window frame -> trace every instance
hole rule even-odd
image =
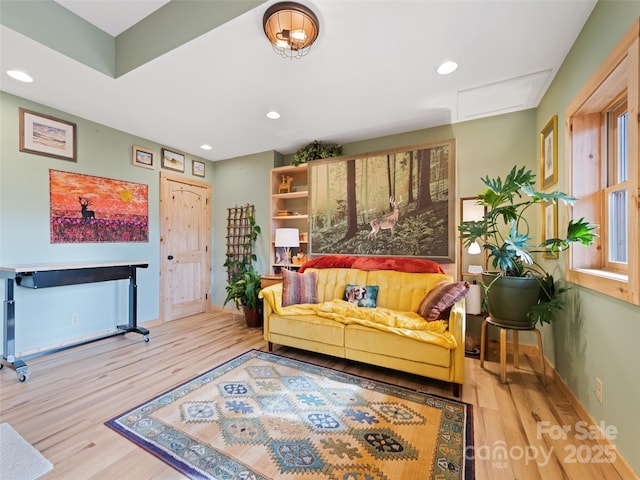
[[[629,244],[627,243],[627,263],[615,262],[610,259],[611,237],[610,198],[610,193],[626,190],[629,197],[629,184],[628,177],[623,181],[619,181],[619,174],[618,127],[617,119],[623,113],[628,111],[627,91],[625,90],[623,97],[618,99],[604,112],[603,125],[603,134],[606,140],[603,150],[603,159],[602,164],[604,172],[603,197],[603,224],[601,228],[603,235],[604,258],[603,267],[608,270],[628,275]],[[627,242],[630,240],[627,232]],[[627,214],[627,222],[630,220]]]
[[[640,19],[637,19],[568,106],[565,113],[567,127],[566,132],[567,158],[569,178],[569,192],[579,200],[570,209],[570,216],[575,219],[583,217],[603,227],[597,233],[601,236],[589,247],[572,248],[567,257],[567,280],[577,284],[630,303],[640,306],[640,167],[639,163],[640,59]],[[628,111],[628,220],[628,262],[626,271],[611,268],[607,261],[606,223],[608,214],[605,210],[606,174],[604,159],[607,147],[606,128],[606,113],[626,95]]]

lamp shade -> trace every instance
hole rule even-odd
[[[296,228],[278,228],[275,232],[275,239],[274,243],[275,247],[284,247],[288,248],[295,247],[299,247],[299,230]]]
[[[317,38],[319,31],[319,23],[315,14],[305,6],[294,2],[279,2],[268,8],[263,17],[263,23],[264,31],[275,51],[285,58],[299,58],[307,54],[311,46]]]
[[[473,255],[477,255],[481,253],[483,251],[482,250],[478,242],[476,241],[475,240],[468,248],[468,254]]]
[[[471,255],[479,255],[482,251],[481,247],[477,241],[475,241],[469,245],[467,252]],[[482,265],[469,265],[468,269],[469,273],[473,274],[477,274],[482,273],[483,269]]]

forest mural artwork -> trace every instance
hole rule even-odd
[[[329,160],[317,160],[309,163],[310,225],[310,251],[311,255],[330,254],[409,256],[427,258],[443,262],[452,262],[454,258],[454,207],[455,141],[451,139],[434,143]]]
[[[50,169],[50,221],[51,243],[144,242],[148,242],[148,186],[143,184],[55,170]]]

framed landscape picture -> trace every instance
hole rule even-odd
[[[431,143],[346,157],[309,161],[310,247],[310,255],[335,254],[422,257],[446,263],[454,262],[455,252],[455,140],[450,139]]]
[[[77,162],[76,143],[76,124],[32,111],[20,108],[19,113],[19,151],[30,153]]]
[[[163,148],[162,151],[162,160],[161,164],[162,168],[163,168],[180,172],[185,172],[185,155]]]
[[[154,169],[155,152],[138,146],[134,145],[132,155],[132,164],[137,166],[150,169]]]

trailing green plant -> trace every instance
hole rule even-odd
[[[317,140],[316,140],[296,151],[291,162],[292,165],[297,166],[312,160],[329,158],[341,155],[342,150],[342,146],[337,144],[329,145],[323,145]]]
[[[261,275],[254,269],[253,262],[257,261],[257,257],[253,250],[254,245],[261,231],[260,227],[256,222],[254,217],[250,215],[248,218],[250,228],[245,243],[241,246],[242,252],[239,254],[227,254],[225,263],[223,264],[227,269],[229,275],[229,279],[226,288],[227,294],[223,304],[226,305],[229,301],[233,300],[236,307],[241,305],[253,309],[259,308],[261,301],[258,297],[260,286]]]
[[[486,213],[480,221],[464,221],[458,229],[466,247],[477,241],[488,253],[488,258],[494,268],[498,269],[501,275],[518,277],[533,276],[537,278],[541,287],[541,296],[539,302],[528,312],[528,317],[532,322],[549,323],[554,320],[557,312],[563,308],[565,302],[559,297],[569,289],[556,288],[552,275],[534,260],[534,254],[549,251],[553,253],[566,250],[575,242],[586,246],[591,245],[597,235],[594,231],[599,227],[581,218],[576,221],[570,220],[567,226],[566,234],[561,237],[551,238],[537,245],[531,245],[530,226],[524,214],[534,205],[561,202],[572,205],[577,199],[562,192],[543,193],[535,189],[535,176],[531,170],[514,166],[504,180],[499,177],[492,179],[486,176],[480,180],[488,187],[478,195],[478,204],[486,207]],[[486,292],[491,288],[491,284],[485,287]]]

